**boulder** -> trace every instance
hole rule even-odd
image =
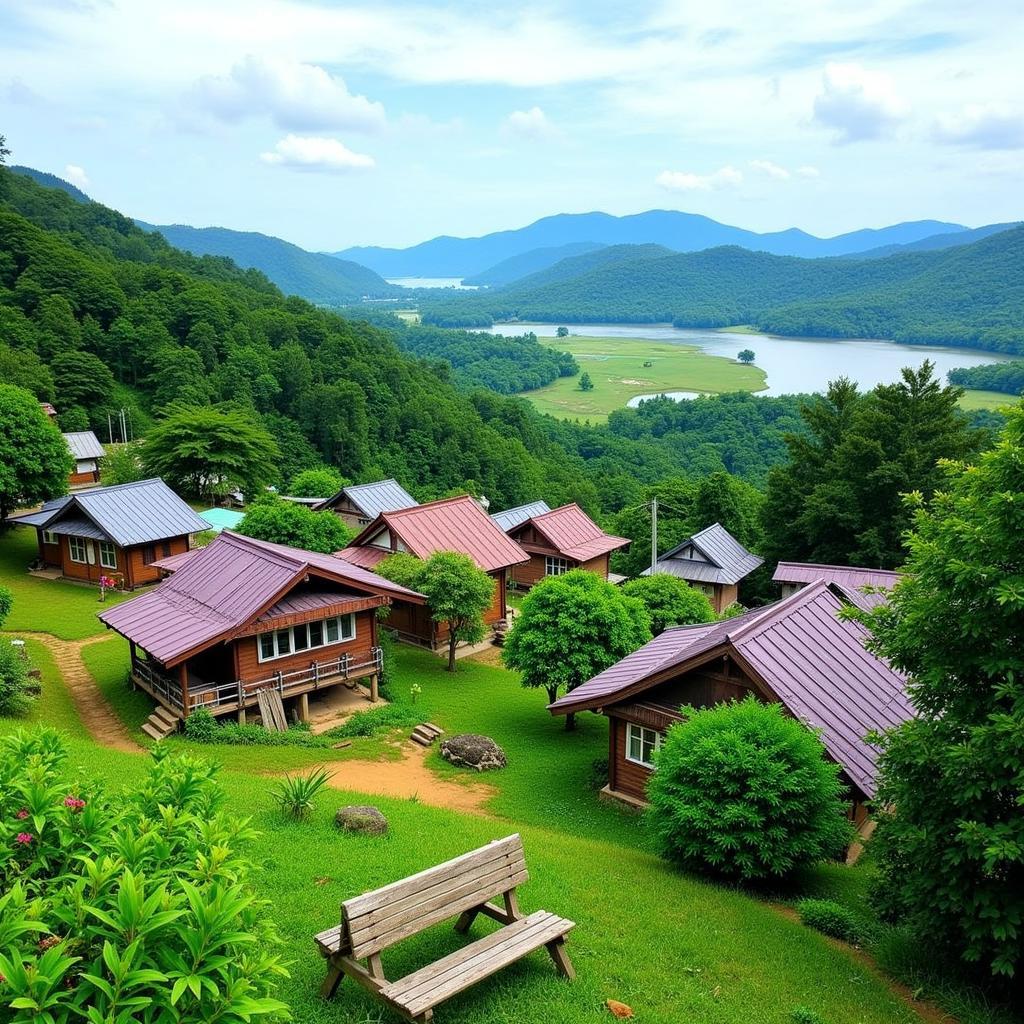
[[[475,734],[458,734],[444,740],[441,745],[441,755],[453,765],[471,768],[477,771],[486,771],[507,767],[507,758],[501,747],[492,739],[486,736]]]
[[[377,807],[362,805],[351,805],[340,808],[336,813],[335,818],[336,826],[346,832],[354,832],[372,835],[380,835],[386,833],[388,829],[388,822],[383,813]]]

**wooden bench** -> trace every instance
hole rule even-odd
[[[524,917],[517,906],[516,887],[529,880],[521,838],[517,833],[417,874],[343,902],[341,924],[314,936],[321,953],[328,961],[328,971],[320,993],[330,999],[346,974],[410,1021],[420,1024],[431,1020],[435,1006],[543,946],[547,949],[561,975],[572,980],[575,971],[562,945],[575,923],[541,910]],[[381,952],[409,937],[458,914],[455,930],[466,934],[475,918],[481,914],[499,921],[503,927],[396,981],[387,981],[381,963]],[[501,895],[503,906],[491,901]]]

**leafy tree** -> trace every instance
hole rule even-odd
[[[292,496],[309,498],[322,497],[331,497],[349,482],[331,467],[322,466],[305,470],[293,476],[287,486],[287,493]]]
[[[42,411],[36,398],[24,389],[8,384],[0,384],[0,524],[16,508],[57,497],[67,492],[68,478],[75,464],[59,430]]]
[[[89,413],[92,421],[96,423],[102,418],[101,414],[111,403],[111,397],[115,387],[114,377],[104,363],[94,354],[82,351],[71,351],[58,354],[51,360],[50,367],[53,374],[57,400],[61,408],[81,406]]]
[[[272,496],[265,496],[252,503],[237,528],[238,532],[254,538],[323,553],[332,553],[345,547],[356,533],[331,511],[316,512],[307,507]]]
[[[549,703],[556,700],[560,692],[567,693],[652,639],[650,617],[644,603],[588,571],[577,569],[559,576],[545,577],[529,591],[507,637],[501,654],[506,666],[521,672],[523,686],[544,688]],[[575,728],[574,715],[567,715],[565,729]]]
[[[247,495],[259,495],[275,477],[279,450],[273,439],[261,424],[235,409],[184,406],[168,406],[167,414],[152,430],[143,443],[141,451],[145,473],[162,477],[172,488],[191,495],[215,498],[240,490]]]
[[[585,392],[593,390],[594,386],[592,379],[588,372],[584,371],[579,378],[578,389]]]
[[[148,382],[156,411],[175,402],[195,406],[204,405],[211,399],[212,386],[200,353],[189,347],[172,346],[161,347],[153,356],[153,369]]]
[[[670,626],[710,622],[715,619],[715,613],[709,600],[704,594],[692,587],[684,580],[667,573],[660,572],[647,576],[641,576],[629,581],[622,586],[622,592],[629,597],[639,599],[647,610],[650,617],[652,634],[658,635]]]
[[[4,135],[0,134],[0,165],[6,164],[6,158],[10,155],[11,151],[6,145],[6,139]]]
[[[141,460],[141,442],[128,443],[106,446],[106,456],[102,465],[102,480],[105,485],[113,485],[136,482],[144,478]]]
[[[569,329],[563,326],[559,326],[556,331],[556,336],[559,338],[567,337],[569,334]]]
[[[376,571],[380,575],[406,588],[416,590],[420,575],[423,569],[424,562],[415,556],[405,552],[399,552],[389,556],[378,564]]]
[[[1024,959],[1024,812],[1020,798],[1024,748],[1024,402],[1010,410],[1003,437],[973,465],[945,464],[945,482],[929,502],[917,494],[907,500],[913,516],[904,576],[887,603],[860,617],[873,633],[872,649],[908,675],[908,691],[918,716],[884,736],[878,799],[880,810],[874,847],[880,869],[882,894],[891,911],[910,919],[922,934],[944,943],[967,961],[1003,975],[1015,974]]]
[[[746,364],[750,364],[754,362],[756,355],[754,351],[748,348],[747,348],[740,351],[737,355],[738,360],[742,363]]]
[[[797,868],[839,855],[851,838],[839,766],[827,758],[820,739],[802,723],[785,715],[781,704],[763,704],[751,696],[740,702],[730,702],[703,709],[683,708],[684,720],[670,728],[657,755],[657,770],[648,781],[649,818],[663,854],[690,870],[701,870],[745,881],[784,876]]]

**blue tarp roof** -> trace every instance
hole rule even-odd
[[[209,523],[209,528],[219,533],[223,529],[235,529],[244,517],[244,512],[220,507],[216,507],[199,512],[199,517]]]

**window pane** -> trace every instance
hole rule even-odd
[[[264,633],[259,636],[261,658],[266,659],[274,658],[274,638],[272,633]]]
[[[310,636],[309,643],[310,647],[319,647],[323,645],[323,621],[316,621],[309,623],[309,632]]]
[[[638,729],[630,723],[628,726],[628,756],[632,759],[637,760],[641,760],[642,751],[640,738]]]
[[[341,617],[341,631],[342,639],[351,639],[354,634],[354,616],[350,615]]]
[[[298,652],[308,648],[309,642],[307,626],[303,623],[293,627],[293,631],[294,650]]]
[[[337,618],[332,618],[325,621],[327,640],[330,643],[336,643],[339,639],[339,630]]]
[[[290,630],[281,630],[276,633],[277,641],[277,653],[280,655],[290,653]]]

